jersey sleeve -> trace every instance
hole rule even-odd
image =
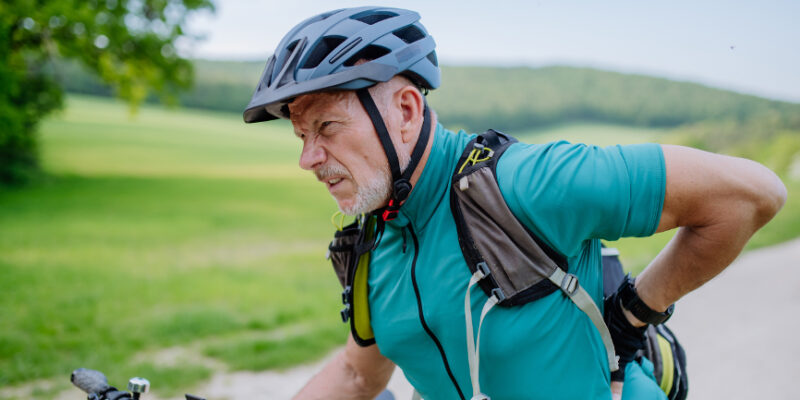
[[[583,241],[596,238],[614,240],[627,236],[650,236],[656,231],[660,218],[665,194],[666,174],[663,154],[659,144],[644,144],[602,147],[570,143],[562,141],[541,145],[517,144],[511,146],[499,160],[497,168],[498,183],[510,208],[520,220],[549,245],[567,256],[577,254]]]

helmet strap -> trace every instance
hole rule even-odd
[[[381,216],[384,221],[389,221],[396,217],[402,203],[406,200],[412,189],[410,179],[421,159],[428,141],[430,133],[430,111],[424,99],[424,115],[422,127],[413,151],[407,168],[401,173],[398,157],[390,136],[382,117],[373,99],[366,88],[355,90],[358,97],[370,118],[374,126],[387,158],[392,178],[392,192],[388,206],[384,209]]]

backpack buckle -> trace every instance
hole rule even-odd
[[[567,293],[567,294],[572,295],[577,289],[579,285],[578,283],[578,279],[575,275],[570,273],[566,273],[561,283],[561,289]]]
[[[491,271],[490,271],[486,262],[484,261],[477,263],[476,265],[477,270],[479,270],[484,275],[480,278],[482,279],[491,275]]]
[[[497,302],[499,303],[503,302],[506,298],[506,297],[502,290],[498,287],[493,289],[492,288],[491,295],[497,298]]]
[[[342,295],[342,303],[346,305],[349,304],[349,299],[352,288],[351,286],[348,286],[343,290]]]
[[[340,314],[343,322],[346,323],[347,323],[350,317],[350,311],[351,307],[350,304],[346,304],[346,307],[340,311]]]

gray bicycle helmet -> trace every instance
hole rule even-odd
[[[384,82],[399,74],[406,76],[423,89],[436,89],[440,83],[440,71],[435,51],[435,42],[420,22],[420,15],[414,11],[384,7],[359,7],[326,12],[310,18],[297,25],[284,37],[267,63],[258,85],[243,115],[245,122],[250,123],[288,117],[287,103],[299,95],[320,91],[341,89],[354,90],[365,88],[380,82]],[[361,59],[369,60],[359,65],[354,65]]]

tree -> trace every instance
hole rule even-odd
[[[165,101],[173,101],[180,90],[188,88],[192,82],[192,64],[176,54],[176,40],[193,39],[185,30],[188,15],[199,10],[214,11],[212,0],[3,0],[0,4],[0,184],[12,184],[26,181],[38,169],[36,132],[37,124],[42,118],[62,106],[62,92],[53,61],[61,58],[77,60],[111,86],[116,94],[130,103],[133,109],[152,92]]]

